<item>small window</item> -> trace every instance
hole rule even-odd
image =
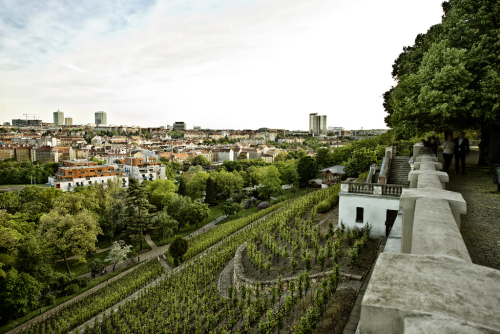
[[[357,207],[356,210],[356,222],[361,223],[363,223],[363,220],[364,208],[360,207]]]

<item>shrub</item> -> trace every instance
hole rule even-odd
[[[249,199],[244,201],[243,203],[245,207],[245,209],[249,209],[253,207],[255,205],[256,201],[257,200],[253,197]]]
[[[256,211],[260,211],[262,210],[270,207],[270,204],[267,202],[261,202],[258,206],[257,208],[259,209]]]
[[[324,213],[330,210],[334,205],[338,203],[338,193],[335,193],[326,199],[322,201],[317,205],[316,210],[317,208],[317,213]]]
[[[272,202],[273,205],[284,201],[288,199],[284,196],[280,196],[278,197],[274,200]]]
[[[233,201],[237,203],[239,203],[247,197],[246,194],[242,193],[240,193],[235,196],[234,195]]]
[[[79,288],[78,284],[69,284],[64,290],[64,291],[67,295],[71,295],[76,294]]]
[[[89,267],[91,271],[91,275],[94,277],[100,273],[102,267],[104,266],[101,260],[97,258],[97,259],[92,260],[89,264]]]
[[[51,294],[52,295],[47,295],[42,297],[40,300],[41,304],[45,306],[47,306],[55,303],[56,296],[55,298],[55,296]]]
[[[174,260],[174,265],[177,266],[182,262],[182,256],[187,252],[188,246],[188,242],[180,236],[176,236],[171,243],[171,244],[168,251],[172,256]]]
[[[80,288],[84,288],[88,286],[89,284],[89,279],[86,277],[77,277],[72,280],[72,284],[77,284]]]

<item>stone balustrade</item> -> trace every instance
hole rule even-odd
[[[407,186],[401,185],[386,184],[374,183],[367,183],[345,182],[341,182],[341,192],[346,193],[364,194],[371,195],[387,196],[396,197],[400,197],[402,193],[403,189],[408,188]]]
[[[389,236],[387,247],[377,260],[367,289],[362,302],[359,330],[359,334],[381,333],[386,334],[407,333],[500,333],[500,317],[498,313],[500,306],[500,271],[473,264],[460,232],[460,214],[466,213],[466,203],[461,194],[445,190],[444,183],[449,181],[447,174],[438,170],[441,166],[430,152],[419,143],[414,146],[413,155],[414,170],[409,173],[410,189],[403,189],[400,200],[400,210],[402,217]],[[396,249],[400,241],[400,251]]]

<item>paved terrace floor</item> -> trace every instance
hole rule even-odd
[[[461,216],[461,232],[473,262],[477,264],[500,270],[500,194],[496,194],[497,185],[493,184],[493,174],[486,174],[489,168],[476,166],[480,152],[476,150],[472,150],[467,161],[466,175],[459,174],[455,174],[454,159],[450,168],[450,181],[446,186],[446,190],[460,192],[463,196],[467,203],[467,214]],[[438,159],[444,164],[442,152],[438,152]]]

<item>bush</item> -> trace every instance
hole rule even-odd
[[[243,202],[245,209],[249,209],[253,207],[256,203],[256,199],[253,197]]]
[[[69,295],[73,295],[73,294],[77,293],[77,292],[79,288],[78,284],[69,284],[64,290],[65,294]]]
[[[51,294],[52,295],[46,295],[41,298],[40,301],[42,305],[46,306],[54,304],[55,302],[56,297],[55,296]]]
[[[72,280],[72,284],[77,284],[80,288],[84,288],[88,286],[89,284],[89,279],[86,277],[77,277]]]
[[[267,202],[262,202],[258,205],[257,210],[257,211],[261,211],[262,210],[270,207],[270,204]]]
[[[234,195],[233,201],[237,203],[241,203],[242,200],[246,199],[246,194],[242,193],[240,193],[235,196]]]
[[[284,201],[288,199],[284,196],[280,196],[278,197],[274,200],[272,202],[273,205]]]
[[[367,179],[368,175],[370,171],[369,170],[362,173],[358,176],[358,178],[357,182],[361,183],[365,183]]]
[[[316,210],[317,208],[317,213],[324,213],[330,210],[334,205],[338,203],[338,193],[335,193],[326,199],[322,201],[317,205]]]
[[[180,236],[175,236],[175,237],[171,243],[171,244],[168,251],[173,258],[174,260],[174,265],[177,266],[182,262],[182,256],[187,252],[188,246],[188,242]]]

